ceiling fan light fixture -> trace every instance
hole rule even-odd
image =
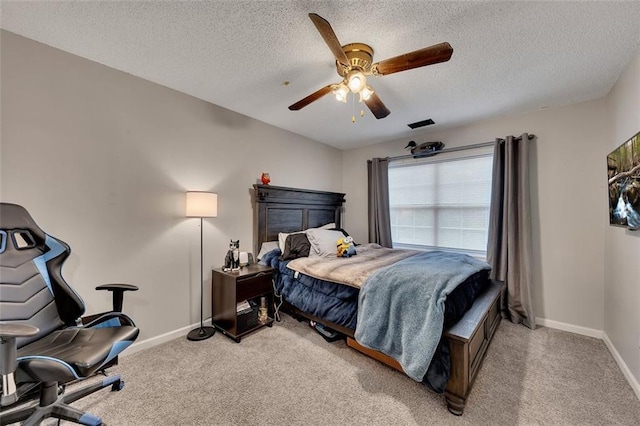
[[[349,92],[349,88],[343,83],[340,84],[335,86],[333,90],[334,95],[335,95],[337,100],[344,103],[347,101],[347,96]]]
[[[371,87],[367,85],[360,91],[360,101],[365,101],[369,100],[369,99],[374,92],[372,88]]]
[[[348,73],[347,79],[347,84],[352,93],[358,93],[366,87],[366,77],[361,71],[357,70],[353,70]]]
[[[403,54],[374,63],[373,58],[374,49],[365,43],[351,43],[342,46],[328,21],[315,13],[310,13],[309,17],[332,53],[335,59],[336,72],[342,79],[341,83],[327,85],[289,106],[289,110],[296,111],[301,109],[331,92],[342,102],[346,102],[350,91],[353,95],[358,94],[360,102],[364,102],[377,120],[386,117],[391,113],[376,93],[367,84],[366,75],[383,76],[426,66],[448,61],[452,57],[453,50],[450,44],[445,42]]]

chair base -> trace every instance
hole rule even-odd
[[[40,396],[39,400],[33,400],[23,404],[18,402],[15,407],[4,407],[0,415],[0,426],[23,421],[22,426],[39,425],[45,418],[56,418],[90,426],[99,426],[103,424],[101,418],[74,408],[69,405],[81,398],[110,385],[114,391],[121,390],[124,384],[119,375],[113,375],[99,382],[91,384],[67,394],[63,393],[58,395],[58,382],[47,382],[41,384]]]
[[[207,339],[213,336],[216,331],[214,327],[207,326],[203,326],[190,331],[187,336],[187,339],[193,341],[199,341]]]

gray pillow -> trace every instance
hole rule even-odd
[[[337,241],[345,235],[339,231],[320,229],[307,230],[307,234],[311,247],[310,256],[315,257],[319,256],[324,257],[337,256]]]

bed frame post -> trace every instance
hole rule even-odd
[[[449,342],[451,361],[450,376],[445,391],[445,397],[448,410],[453,414],[458,415],[462,415],[466,404],[466,398],[469,386],[469,354],[465,343],[451,338],[447,341]]]

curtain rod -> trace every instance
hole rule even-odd
[[[473,149],[491,146],[495,145],[495,141],[491,141],[489,142],[485,142],[462,146],[458,147],[446,148],[432,153],[414,157],[413,155],[409,154],[391,157],[387,157],[387,160],[415,159],[430,157],[431,156],[442,153],[460,151],[469,149]],[[535,135],[529,133],[529,139],[535,138]],[[502,142],[505,140],[502,138],[497,139]],[[513,139],[520,139],[520,137],[516,137],[518,138]]]
[[[438,154],[442,153],[459,151],[463,150],[479,148],[483,147],[492,146],[495,144],[495,140],[490,142],[478,143],[471,145],[462,146],[460,147],[444,148],[441,150],[426,154],[422,155],[414,156],[410,154],[403,155],[391,157],[387,157],[387,160],[392,160],[413,159],[426,158]]]

